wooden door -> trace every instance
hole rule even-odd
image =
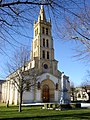
[[[43,95],[42,93],[43,102],[49,102],[49,86],[48,85],[44,85],[43,88]]]

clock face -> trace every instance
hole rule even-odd
[[[48,65],[46,64],[44,64],[44,68],[47,69],[48,69]]]

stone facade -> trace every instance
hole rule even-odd
[[[34,36],[32,42],[32,50],[30,54],[30,60],[25,68],[25,71],[29,71],[34,70],[33,74],[37,73],[36,79],[36,83],[35,85],[31,87],[29,91],[24,91],[23,96],[23,103],[42,102],[55,102],[59,103],[62,98],[63,102],[63,103],[70,102],[70,97],[69,93],[70,87],[69,77],[68,77],[62,73],[57,69],[57,67],[58,61],[54,59],[54,51],[52,34],[51,29],[52,28],[51,21],[47,21],[46,18],[43,5],[42,7],[41,5],[40,13],[38,17],[38,22],[34,21]],[[18,104],[19,93],[18,92],[14,85],[12,83],[10,78],[14,73],[11,75],[10,75],[6,78],[6,82],[3,84],[2,89],[3,94],[2,97],[2,101],[5,102],[9,101],[9,104]],[[26,79],[29,79],[31,77],[29,73],[26,77]],[[62,74],[63,74],[63,77],[61,79]],[[63,87],[62,85],[63,83]],[[32,81],[33,83],[33,80]]]
[[[76,87],[76,92],[77,90],[76,95],[76,100],[79,101],[88,101],[89,100],[90,102],[89,98],[90,90],[90,85],[86,86],[86,88],[80,87]]]

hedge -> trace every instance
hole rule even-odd
[[[56,104],[50,103],[46,104],[45,102],[44,107],[46,109],[51,109],[49,108],[56,109],[58,108],[59,109],[68,109],[81,108],[81,104],[79,103],[66,104]]]

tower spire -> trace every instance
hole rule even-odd
[[[46,18],[44,9],[44,5],[41,5],[40,14],[39,14],[41,18],[42,21],[46,21]]]

